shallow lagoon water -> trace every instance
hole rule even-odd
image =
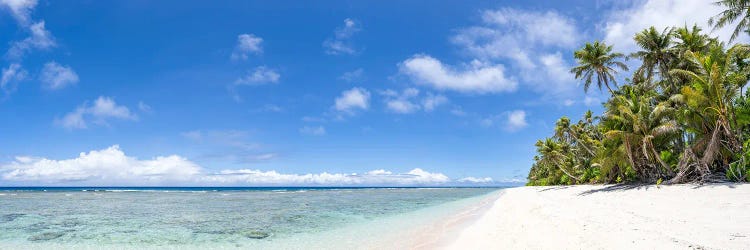
[[[401,229],[374,226],[390,221],[390,227],[406,227],[405,220],[417,221],[428,217],[415,214],[421,211],[448,211],[433,207],[450,205],[451,209],[459,209],[463,201],[489,194],[497,189],[483,188],[356,188],[330,189],[282,188],[240,189],[180,188],[158,189],[141,188],[137,189],[66,189],[0,190],[0,247],[22,248],[179,248],[307,248],[312,241],[334,249],[338,242],[357,243],[359,237],[378,238],[373,235]],[[352,247],[341,244],[340,248]]]

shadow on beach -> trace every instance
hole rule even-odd
[[[541,190],[539,190],[539,192],[552,191],[557,190],[561,190],[566,189],[572,187],[570,186],[555,186],[553,187],[545,188]]]
[[[637,189],[635,190],[643,189],[647,190],[651,188],[659,188],[659,185],[651,184],[614,184],[616,185],[605,186],[601,188],[589,190],[583,192],[578,195],[583,196],[602,192],[606,192],[623,191]],[[696,189],[708,187],[724,186],[732,189],[736,188],[737,183],[729,182],[713,182],[709,183],[699,183],[677,184],[673,185],[681,185],[692,186],[691,189]],[[664,186],[672,186],[670,185],[661,185]]]
[[[588,190],[581,193],[578,195],[581,196],[588,195],[596,193],[604,192],[608,192],[623,191],[637,189],[643,189],[647,190],[650,188],[656,187],[655,185],[651,184],[614,184],[616,185],[605,186],[601,188]]]

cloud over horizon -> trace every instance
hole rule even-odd
[[[362,173],[323,173],[290,174],[252,169],[230,169],[211,171],[179,155],[157,156],[150,159],[140,159],[126,155],[117,144],[104,149],[80,153],[76,158],[57,160],[40,157],[18,156],[11,162],[0,166],[0,176],[2,180],[17,183],[40,183],[60,185],[228,185],[276,186],[283,185],[318,186],[437,186],[464,183],[487,184],[492,182],[491,178],[466,177],[454,180],[441,173],[428,172],[418,167],[404,173],[395,173],[382,169],[378,169]]]

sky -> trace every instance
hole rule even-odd
[[[706,20],[721,10],[707,1],[692,0],[596,1],[464,1],[330,1],[92,1],[0,0],[0,186],[126,186],[407,186],[523,184],[535,153],[534,142],[551,134],[555,121],[563,115],[578,120],[587,109],[599,113],[605,95],[593,87],[587,94],[568,71],[575,63],[572,52],[589,41],[602,40],[624,53],[634,52],[633,34],[652,25],[660,28],[697,24],[707,28]],[[714,36],[728,39],[729,29],[711,31]]]

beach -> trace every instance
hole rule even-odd
[[[722,184],[706,185],[682,185],[610,186],[594,185],[508,188],[502,191],[492,205],[475,220],[461,229],[455,238],[436,248],[449,249],[675,249],[746,249],[750,243],[750,185]]]

